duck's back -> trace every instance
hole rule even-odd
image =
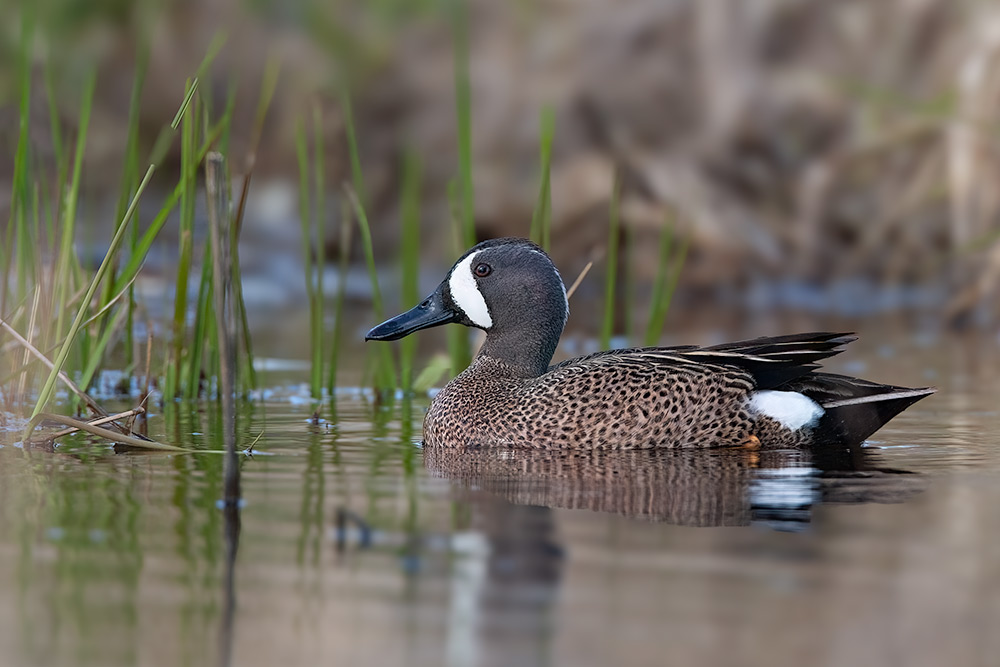
[[[437,395],[424,421],[425,443],[429,446],[498,446],[540,448],[603,448],[698,447],[735,446],[748,441],[754,422],[748,407],[748,397],[755,388],[754,376],[740,367],[693,363],[683,358],[670,359],[626,350],[613,354],[594,355],[556,366],[538,378],[522,379],[495,359],[481,356]]]

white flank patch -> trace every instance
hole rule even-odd
[[[492,325],[492,320],[486,303],[479,289],[472,271],[472,264],[478,253],[473,253],[464,259],[454,267],[449,280],[449,287],[453,301],[475,325],[484,329],[489,329]]]
[[[783,426],[791,430],[797,430],[803,427],[814,425],[825,412],[819,404],[803,394],[796,392],[787,392],[771,390],[761,390],[753,393],[750,398],[749,405],[751,412],[769,417],[777,421]]]

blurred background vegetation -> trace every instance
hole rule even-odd
[[[661,228],[671,224],[690,240],[675,307],[788,308],[856,315],[878,310],[915,309],[936,313],[952,324],[994,324],[1000,263],[1000,132],[1000,4],[978,0],[715,0],[551,0],[499,2],[488,0],[176,0],[15,0],[0,11],[0,210],[9,209],[19,128],[19,61],[26,23],[33,22],[29,132],[35,170],[55,170],[50,99],[71,140],[88,74],[96,66],[97,81],[82,177],[77,235],[102,257],[120,196],[136,62],[148,51],[148,69],[139,107],[139,152],[145,156],[176,112],[187,81],[219,38],[225,40],[199,90],[217,110],[236,90],[228,150],[234,179],[247,172],[261,83],[269,61],[281,65],[277,88],[254,158],[254,182],[243,233],[244,276],[261,294],[276,289],[275,304],[288,299],[280,286],[301,281],[296,125],[322,119],[311,143],[325,152],[325,258],[337,258],[343,182],[352,178],[340,91],[350,91],[376,257],[391,263],[399,255],[401,198],[408,154],[419,156],[422,255],[437,275],[463,244],[455,240],[449,189],[460,173],[455,91],[456,14],[466,13],[470,99],[475,236],[526,235],[539,194],[541,114],[550,109],[555,123],[551,159],[551,241],[553,255],[569,281],[591,259],[601,266],[608,247],[608,213],[615,173],[621,175],[619,273],[639,284],[652,284],[659,268]],[[140,209],[156,210],[181,168],[181,144],[175,141]],[[362,240],[355,233],[348,248],[352,263],[363,264]],[[603,289],[597,278],[581,285],[581,299]]]

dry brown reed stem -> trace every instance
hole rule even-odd
[[[97,436],[116,443],[126,444],[133,447],[145,449],[183,453],[188,453],[190,450],[175,446],[157,442],[152,440],[139,438],[132,435],[124,434],[96,426],[88,422],[74,419],[63,415],[48,413],[40,413],[31,425],[31,429],[39,421],[44,420],[56,422]],[[49,440],[52,438],[46,438],[42,440]]]
[[[993,187],[983,187],[993,171],[985,158],[989,153],[988,148],[997,98],[1000,93],[1000,82],[994,73],[997,61],[1000,57],[1000,14],[992,13],[981,21],[964,60],[960,65],[957,80],[957,111],[949,129],[949,171],[952,209],[951,231],[953,247],[962,247],[981,234],[988,214],[997,203]]]
[[[146,360],[144,372],[144,380],[143,391],[141,395],[140,406],[144,406],[148,400],[150,395],[152,354],[153,341],[152,326],[148,324],[147,329]],[[147,431],[148,427],[145,417],[145,412],[142,412],[142,418],[139,422],[140,434],[144,436],[148,435]],[[130,423],[130,429],[133,427]]]
[[[106,423],[136,416],[145,412],[144,406],[139,406],[131,410],[88,421],[87,423],[93,426],[100,426]],[[78,427],[74,426],[45,436],[47,440],[53,440],[79,431]]]
[[[224,502],[227,507],[236,508],[240,498],[239,466],[236,449],[235,390],[235,349],[233,337],[233,313],[231,235],[232,218],[230,214],[225,158],[217,152],[210,152],[206,158],[206,191],[210,228],[213,271],[213,294],[216,316],[219,357],[219,387],[222,415],[222,436],[224,444]]]
[[[567,300],[571,298],[583,280],[589,272],[593,265],[593,261],[589,261],[585,266],[567,291],[566,296]]]
[[[122,297],[126,294],[128,289],[134,282],[138,274],[132,277],[121,291],[96,313],[82,323],[81,328],[88,326],[95,321]],[[28,330],[30,337],[36,328],[36,317],[37,303],[33,303],[33,309],[30,314]],[[8,349],[18,345],[23,346],[22,340],[31,340],[19,337],[15,340],[0,348],[0,352],[4,352]],[[26,350],[24,363],[21,369],[15,370],[11,375],[23,374],[26,369],[31,350]],[[40,350],[34,349],[35,356],[41,355],[40,359],[48,363],[51,370],[51,364]],[[49,352],[57,350],[64,338],[50,347]],[[82,293],[82,291],[73,297],[72,301],[77,300]],[[19,313],[15,312],[12,320],[17,319]],[[118,326],[121,326],[120,319]]]
[[[58,377],[68,388],[86,404],[91,411],[101,417],[107,417],[108,413],[87,394],[80,389],[68,376],[64,371],[60,371]],[[0,318],[0,327],[6,331],[19,343],[23,346],[35,357],[51,370],[55,365],[38,350],[26,339],[5,321]]]
[[[33,336],[37,322],[37,317],[41,292],[40,286],[36,285],[32,302],[27,331],[28,338],[26,339],[31,345],[31,339]],[[28,373],[21,373],[18,383],[18,387],[16,392],[16,396],[21,397],[25,396],[28,378]],[[30,364],[31,350],[25,346],[22,359],[22,367],[26,367]]]

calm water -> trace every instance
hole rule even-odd
[[[433,456],[418,447],[424,400],[378,408],[347,392],[340,398],[336,425],[311,426],[309,405],[278,394],[241,412],[241,446],[261,437],[242,464],[245,505],[237,522],[218,509],[222,460],[218,455],[121,454],[68,437],[53,454],[0,447],[0,665],[215,665],[229,646],[235,665],[549,665],[553,664],[994,665],[1000,660],[1000,419],[997,406],[999,358],[997,340],[930,336],[892,347],[877,339],[858,342],[829,368],[902,384],[937,384],[942,392],[910,408],[853,459],[787,454],[704,453],[586,456],[491,452],[460,456]],[[151,418],[151,435],[176,443],[214,448],[214,411],[180,406]],[[227,539],[238,548],[232,576],[235,608],[227,605]]]

